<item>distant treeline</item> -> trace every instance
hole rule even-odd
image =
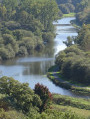
[[[56,0],[2,0],[0,4],[0,60],[4,60],[8,59],[13,58],[16,56],[23,56],[31,54],[34,50],[39,51],[45,47],[44,43],[49,42],[54,38],[53,30],[54,30],[52,23],[57,17],[58,13],[58,7],[56,2],[54,1]]]
[[[68,14],[74,12],[76,13],[76,18],[77,24],[78,22],[81,26],[84,22],[86,24],[90,24],[90,0],[56,0],[57,3],[60,10],[59,13],[60,17],[61,16],[64,14]]]
[[[85,24],[90,24],[90,0],[88,0],[88,4],[87,7],[83,8],[85,9],[83,10],[77,14],[76,13],[76,18],[77,22],[80,22],[78,23],[82,25]]]
[[[61,13],[66,14],[67,14],[71,12],[76,12],[77,13],[83,11],[83,10],[88,4],[88,0],[56,0],[56,1],[58,5],[60,10],[60,14],[63,14]]]

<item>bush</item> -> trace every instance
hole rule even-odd
[[[41,86],[39,83],[35,85],[35,90],[34,88],[35,93],[39,95],[42,101],[42,106],[40,108],[42,109],[39,111],[42,111],[49,107],[50,107],[50,103],[52,99],[52,95],[47,87],[41,84]]]
[[[35,94],[34,95],[34,91],[30,89],[29,85],[26,83],[21,84],[21,83],[17,81],[12,78],[4,76],[5,77],[0,78],[0,93],[7,94],[7,96],[9,100],[6,101],[9,101],[14,107],[15,109],[15,107],[20,110],[21,110],[25,113],[28,113],[30,109],[31,108],[33,107],[34,109],[34,107],[38,109],[38,107],[40,107],[42,103],[42,102],[39,96]],[[5,108],[5,105],[4,106]]]
[[[44,42],[48,42],[48,43],[52,42],[52,41],[54,37],[54,35],[50,32],[46,33],[43,33],[42,37]]]
[[[17,28],[17,29],[20,28],[21,25],[18,23],[14,21],[9,21],[5,23],[5,28],[6,26],[9,30],[13,30]]]

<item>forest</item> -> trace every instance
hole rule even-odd
[[[42,50],[45,46],[44,42],[45,43],[52,42],[50,41],[54,38],[54,34],[53,30],[54,30],[52,23],[57,17],[58,13],[58,7],[55,1],[56,0],[50,0],[52,1],[46,0],[47,1],[41,0],[3,0],[0,4],[0,60],[4,60],[13,58],[17,56],[23,56],[32,54],[34,51],[38,51]]]
[[[88,4],[88,0],[80,0],[79,2],[76,0],[77,1],[69,0],[63,0],[65,1],[59,0],[45,0],[47,1],[41,0],[2,0],[0,2],[0,60],[4,60],[11,59],[18,56],[24,56],[32,54],[36,51],[38,52],[42,52],[40,51],[45,48],[46,43],[48,43],[52,42],[52,41],[55,36],[54,31],[54,27],[52,23],[52,22],[58,18],[58,16],[62,16],[63,14],[67,14],[72,12],[76,12],[77,13],[76,16],[77,20],[79,23],[83,22],[85,23],[90,21],[89,18],[90,14],[89,13],[90,9],[89,8],[85,9]]]

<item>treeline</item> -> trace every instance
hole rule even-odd
[[[55,0],[34,0],[2,0],[0,4],[0,60],[4,60],[8,59],[13,58],[16,56],[23,56],[31,54],[34,50],[39,51],[43,49],[45,45],[43,44],[46,42],[52,42],[50,41],[54,38],[54,34],[53,32],[54,28],[52,24],[53,21],[57,18],[58,12],[58,7],[55,1]]]
[[[88,4],[87,7],[83,8],[85,9],[80,12],[76,14],[76,20],[79,24],[83,25],[84,24],[90,24],[90,0],[88,0]]]
[[[29,86],[29,84],[25,83],[21,83],[13,79],[14,78],[7,77],[3,76],[5,77],[0,78],[0,119],[12,119],[13,116],[14,118],[15,119],[52,119],[50,118],[55,119],[55,118],[58,119],[81,119],[81,117],[80,117],[75,114],[71,112],[64,111],[55,109],[54,110],[52,106],[51,108],[52,99],[52,95],[46,86],[44,86],[41,84],[36,84],[34,90],[31,90]],[[84,119],[83,117],[82,119]]]
[[[64,43],[69,47],[67,48],[63,51],[59,52],[59,54],[57,54],[55,63],[59,66],[60,71],[63,76],[67,78],[67,80],[71,80],[71,81],[80,83],[90,85],[90,25],[84,25],[82,29],[78,32],[78,36],[76,38],[72,38],[68,37],[68,40]],[[73,44],[74,41],[74,46]]]
[[[83,10],[88,4],[88,0],[56,0],[57,3],[61,12],[60,13],[60,14],[64,13],[62,14],[67,14],[71,12],[76,12],[77,13],[83,11]]]

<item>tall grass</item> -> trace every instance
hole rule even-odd
[[[57,94],[53,94],[53,103],[60,105],[69,106],[75,107],[81,109],[83,109],[90,110],[90,99],[76,98],[71,97],[67,96],[59,95]]]

